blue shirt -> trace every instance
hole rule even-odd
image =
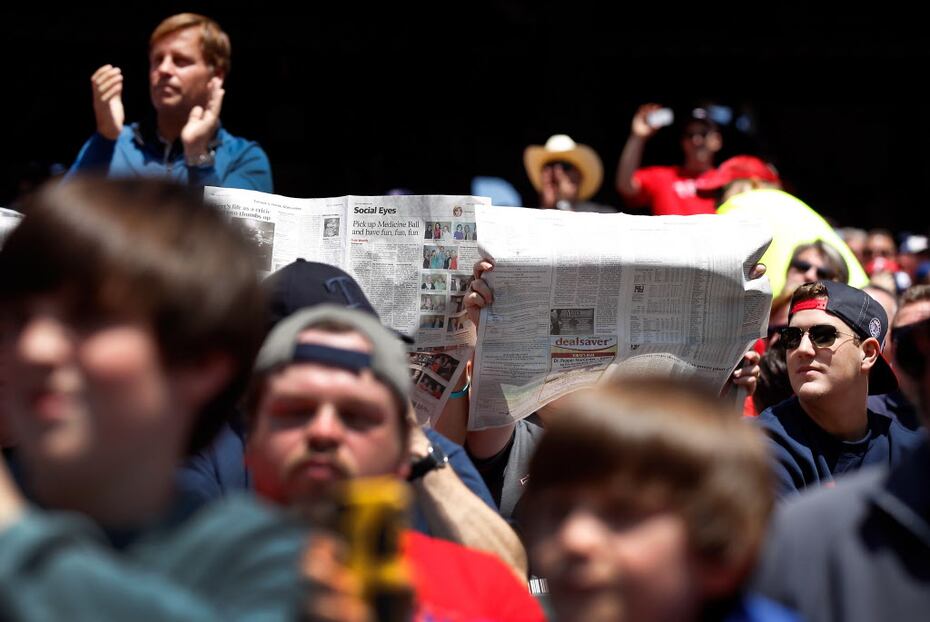
[[[225,423],[211,445],[188,457],[176,473],[176,486],[182,503],[191,510],[200,507],[210,501],[238,491],[244,491],[250,489],[250,477],[244,461],[245,447],[244,427],[237,420]]]
[[[914,430],[921,430],[920,418],[916,408],[899,388],[891,393],[875,395],[869,395],[867,404],[869,409],[877,413],[896,420],[907,429]]]
[[[200,166],[187,166],[180,140],[168,145],[160,140],[154,130],[137,123],[125,126],[116,140],[109,140],[96,132],[84,145],[65,178],[81,173],[103,174],[110,178],[129,177],[163,177],[182,184],[248,189],[272,193],[273,188],[270,164],[267,155],[257,143],[234,136],[221,127],[210,145],[215,154],[214,165]]]
[[[445,437],[431,428],[425,428],[424,432],[431,443],[438,446],[449,459],[449,465],[455,472],[470,491],[497,513],[498,509],[486,484],[462,446]],[[427,535],[433,535],[430,530],[425,515],[417,504],[415,505],[413,514],[412,529]]]
[[[923,433],[906,429],[896,420],[867,409],[868,429],[863,438],[853,441],[845,441],[830,434],[818,426],[804,411],[797,397],[793,397],[765,410],[756,420],[768,436],[780,497],[797,492],[805,487],[833,481],[837,475],[857,470],[866,465],[878,464],[894,467],[923,441]]]
[[[736,600],[735,605],[719,618],[724,622],[801,622],[801,618],[793,611],[775,602],[757,594],[745,594]],[[717,619],[706,616],[705,619]]]
[[[208,447],[189,457],[176,473],[176,483],[185,511],[191,512],[210,501],[227,495],[233,492],[250,488],[251,482],[244,462],[245,444],[245,429],[234,420],[232,424],[225,424],[214,442]],[[430,442],[438,446],[449,458],[449,464],[469,490],[496,512],[497,507],[487,486],[463,448],[434,430],[428,428],[424,430]],[[418,506],[414,506],[412,528],[427,535],[431,535],[425,516]]]

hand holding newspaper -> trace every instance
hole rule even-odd
[[[650,217],[493,208],[477,209],[481,253],[496,263],[485,279],[494,292],[494,304],[482,310],[478,331],[469,418],[470,429],[501,426],[532,413],[553,400],[610,375],[662,374],[673,379],[698,379],[720,390],[752,342],[765,334],[771,300],[767,278],[750,278],[751,270],[771,240],[765,225],[722,216]]]
[[[486,198],[462,196],[406,196],[299,199],[242,190],[205,188],[206,199],[224,209],[254,239],[267,274],[300,258],[336,265],[355,277],[386,325],[417,340],[410,353],[414,405],[421,423],[438,419],[477,342],[468,425],[473,429],[498,426],[528,415],[561,396],[610,374],[662,373],[675,378],[699,378],[720,389],[750,344],[765,332],[771,298],[767,278],[750,279],[749,272],[771,241],[766,227],[725,216],[645,217],[496,208]],[[487,278],[494,291],[494,304],[482,312],[478,335],[464,308],[473,264],[482,256],[493,258],[497,264]]]
[[[436,421],[472,354],[475,336],[474,326],[466,317],[463,300],[471,280],[471,266],[478,258],[475,206],[489,203],[489,199],[469,196],[395,196],[373,197],[349,196],[333,198],[300,199],[246,190],[206,187],[205,199],[223,209],[254,241],[265,276],[299,258],[335,265],[354,277],[386,325],[403,334],[415,337],[415,345],[409,353],[414,390],[411,397],[420,422]]]

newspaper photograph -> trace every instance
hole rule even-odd
[[[497,427],[529,415],[555,399],[607,377],[630,377],[658,373],[674,379],[698,380],[720,391],[750,345],[766,332],[771,296],[767,277],[750,280],[750,272],[772,239],[764,225],[724,216],[656,217],[479,207],[476,222],[482,233],[479,245],[483,256],[493,261],[496,267],[484,276],[494,293],[494,303],[481,311],[471,386],[469,429]]]
[[[415,339],[415,352],[434,355],[441,365],[410,365],[415,375],[414,401],[421,424],[437,419],[472,353],[476,330],[464,312],[464,296],[467,292],[473,265],[479,258],[475,208],[491,203],[487,198],[468,196],[354,196],[302,199],[245,190],[206,187],[205,200],[219,207],[254,242],[264,277],[300,258],[340,267],[355,278],[386,325]]]
[[[435,417],[441,413],[450,392],[450,387],[454,387],[465,372],[465,362],[471,358],[473,350],[472,346],[452,346],[429,349],[414,350],[408,353],[413,389],[411,399],[421,424],[427,424],[430,419],[423,417],[428,413]],[[437,411],[437,406],[441,401],[441,406]]]

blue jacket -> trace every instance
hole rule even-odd
[[[869,395],[867,405],[869,409],[879,414],[895,419],[906,428],[912,430],[917,430],[921,429],[920,417],[916,407],[904,394],[900,389],[891,393],[874,395]]]
[[[83,146],[66,177],[70,177],[78,173],[91,173],[104,174],[108,177],[166,177],[179,183],[201,186],[215,186],[272,192],[273,188],[270,164],[267,156],[258,144],[232,135],[221,127],[209,147],[215,151],[215,163],[210,166],[199,167],[187,166],[180,140],[168,145],[159,139],[155,131],[142,124],[125,125],[116,141],[111,141],[96,132]]]
[[[808,622],[926,621],[930,610],[930,488],[927,483],[930,472],[930,444],[924,443],[890,471],[886,466],[865,469],[837,484],[835,488],[806,492],[776,510],[755,587],[764,595],[797,610]]]
[[[188,457],[176,472],[176,486],[182,503],[191,511],[204,505],[211,501],[233,493],[251,489],[249,474],[245,464],[245,431],[243,425],[236,419],[224,424],[216,438],[211,445]]]
[[[868,465],[877,464],[894,467],[923,441],[923,433],[906,429],[896,420],[867,409],[868,431],[862,439],[855,441],[843,441],[823,430],[806,413],[795,396],[763,411],[756,420],[768,436],[780,497],[797,492],[805,487],[833,481],[836,476]]]

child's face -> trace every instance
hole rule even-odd
[[[168,452],[185,430],[181,410],[184,381],[181,372],[174,373],[163,365],[155,336],[145,324],[136,321],[105,318],[80,319],[57,296],[44,295],[24,303],[20,317],[8,327],[3,349],[4,369],[8,376],[9,417],[32,477],[36,493],[49,505],[92,512],[90,491],[102,494],[116,473],[126,474],[159,463],[171,464],[178,456],[158,457],[158,452]]]
[[[698,580],[698,567],[688,548],[686,524],[681,516],[670,512],[631,513],[626,505],[611,497],[608,487],[590,487],[584,488],[565,488],[544,492],[533,507],[540,509],[528,517],[529,552],[535,571],[547,580],[559,621],[620,621],[687,620],[695,617],[701,598]]]

